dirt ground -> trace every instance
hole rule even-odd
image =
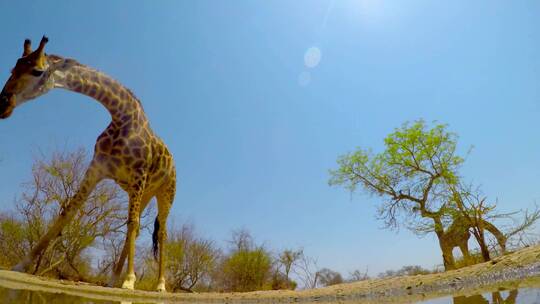
[[[49,279],[0,269],[0,287],[60,293],[104,300],[130,302],[152,302],[165,303],[186,302],[209,303],[284,303],[307,302],[328,303],[332,302],[379,303],[409,303],[447,295],[465,295],[488,291],[493,291],[501,288],[510,289],[535,286],[540,286],[540,278],[533,278],[540,275],[540,245],[523,249],[513,253],[497,258],[492,261],[456,270],[443,273],[370,280],[336,285],[319,289],[296,291],[265,291],[242,293],[164,293],[141,291],[133,291],[116,288],[109,288],[74,282]]]

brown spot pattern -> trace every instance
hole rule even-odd
[[[85,94],[98,100],[111,114],[112,122],[96,141],[94,158],[91,166],[87,171],[96,173],[80,188],[82,195],[76,196],[75,200],[85,200],[84,194],[91,191],[100,178],[110,178],[128,192],[130,198],[129,213],[128,242],[128,274],[134,274],[133,262],[134,246],[130,241],[138,227],[138,220],[141,210],[141,197],[150,198],[156,196],[158,200],[158,218],[161,225],[159,242],[160,249],[163,253],[163,239],[166,234],[166,220],[175,195],[176,187],[176,173],[173,159],[171,154],[161,139],[154,135],[150,127],[143,109],[139,101],[132,92],[108,76],[71,60],[64,59],[65,86],[72,91]],[[163,274],[164,260],[160,257],[159,266],[160,280],[164,280]]]

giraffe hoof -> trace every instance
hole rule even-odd
[[[157,286],[156,291],[161,292],[166,292],[165,281],[160,281]]]
[[[106,286],[109,287],[113,288],[113,287],[117,286],[118,278],[118,276],[114,275],[113,275],[107,283]]]
[[[18,264],[11,269],[12,271],[21,272],[25,272],[25,268],[24,265],[23,265],[20,263]]]
[[[136,278],[134,274],[130,274],[132,275],[127,275],[125,280],[122,285],[122,287],[123,289],[127,289],[134,290],[134,287]]]
[[[21,272],[25,272],[28,267],[29,263],[30,264],[26,258],[18,264],[13,267],[12,270],[12,271]]]

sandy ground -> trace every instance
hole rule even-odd
[[[266,291],[242,293],[201,293],[197,294],[177,293],[164,293],[141,291],[133,291],[116,288],[109,288],[74,282],[49,279],[0,269],[0,286],[15,289],[20,289],[69,294],[96,299],[127,302],[146,302],[165,303],[186,302],[209,303],[293,303],[298,302],[337,303],[349,302],[362,303],[409,303],[449,295],[465,295],[489,291],[494,291],[500,288],[511,289],[527,287],[540,287],[540,278],[532,278],[540,275],[540,246],[524,248],[519,251],[497,258],[492,261],[444,273],[371,280],[336,285],[318,289],[298,291]]]

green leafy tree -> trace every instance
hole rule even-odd
[[[291,271],[296,264],[301,258],[303,254],[303,250],[302,249],[298,250],[287,249],[282,251],[280,255],[279,253],[278,261],[279,265],[278,267],[282,268],[282,272],[284,276],[286,281],[290,281],[290,275]]]
[[[449,184],[456,184],[458,180],[458,171],[464,159],[456,153],[457,135],[447,131],[445,125],[437,124],[429,129],[424,121],[420,120],[411,124],[406,123],[384,139],[385,148],[383,152],[375,154],[368,150],[359,148],[354,152],[341,156],[338,160],[339,169],[331,170],[330,185],[341,185],[354,192],[359,185],[367,192],[385,199],[378,209],[378,217],[384,221],[387,228],[397,228],[401,224],[405,224],[410,229],[416,232],[425,232],[426,226],[434,230],[438,237],[443,256],[445,267],[449,269],[454,267],[452,249],[445,237],[444,227],[449,224],[445,212],[448,205],[448,198],[445,194]]]
[[[447,193],[448,186],[459,183],[458,172],[464,160],[457,152],[457,134],[447,131],[446,125],[437,124],[429,128],[424,121],[420,120],[413,123],[405,123],[384,139],[385,149],[381,153],[375,154],[368,150],[360,148],[338,158],[338,169],[330,171],[331,176],[329,184],[343,186],[354,192],[359,185],[367,192],[385,199],[378,209],[378,217],[384,221],[387,228],[397,228],[401,224],[405,224],[410,229],[418,233],[425,233],[428,226],[428,231],[435,231],[438,237],[443,256],[445,266],[448,270],[454,267],[452,252],[453,246],[446,237],[445,228],[451,220],[448,216],[447,211],[449,204]]]
[[[265,251],[264,249],[259,247],[251,250],[240,250],[233,253],[225,259],[223,269],[224,276],[227,281],[227,290],[241,292],[268,289],[266,285],[270,278],[272,262],[270,254]]]
[[[16,214],[6,212],[1,214],[0,215],[0,242],[3,246],[0,246],[0,266],[7,268],[10,267],[19,261],[21,256],[24,256],[28,249],[27,240],[28,228],[22,220],[18,218]]]
[[[221,290],[240,292],[272,289],[272,284],[273,274],[272,267],[274,262],[270,253],[261,246],[256,245],[250,233],[244,229],[233,231],[231,243],[231,250],[223,259],[216,273],[217,278],[213,281],[217,281]]]
[[[418,215],[413,211],[418,211],[421,216],[427,217],[438,212],[444,205],[438,194],[445,189],[447,183],[456,183],[458,179],[458,170],[464,159],[456,153],[457,135],[447,131],[445,125],[439,124],[429,129],[423,120],[411,124],[406,123],[385,138],[385,150],[378,154],[374,154],[369,150],[359,148],[355,151],[339,157],[338,162],[339,168],[331,171],[330,185],[339,185],[344,186],[351,191],[355,191],[361,185],[366,192],[385,198],[384,202],[378,209],[380,218],[384,220],[387,227],[392,228],[398,228],[400,216],[405,216],[406,221],[411,216]]]
[[[450,270],[456,266],[452,252],[454,247],[460,247],[466,264],[471,260],[467,242],[472,234],[478,242],[484,261],[491,259],[485,232],[490,232],[495,238],[503,254],[506,249],[507,238],[514,235],[523,235],[540,217],[540,211],[525,212],[523,222],[504,235],[492,222],[497,219],[510,218],[512,214],[501,214],[496,211],[496,204],[490,204],[477,188],[462,183],[459,176],[459,169],[465,159],[457,153],[457,134],[448,131],[446,125],[436,124],[430,128],[424,121],[420,120],[412,123],[405,123],[384,139],[385,149],[376,155],[369,150],[360,148],[338,158],[338,169],[330,171],[330,185],[344,186],[352,192],[359,186],[368,193],[384,198],[378,209],[378,217],[384,221],[387,228],[396,228],[403,224],[417,234],[435,233],[438,238],[445,268]]]

